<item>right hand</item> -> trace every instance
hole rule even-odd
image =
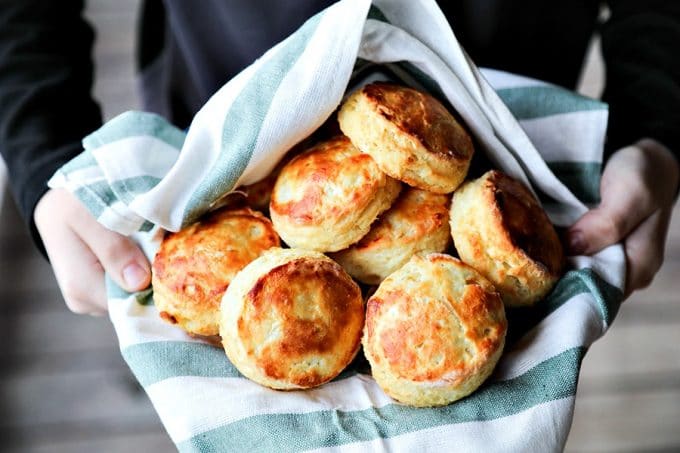
[[[663,263],[666,238],[674,205],[674,198],[680,182],[680,166],[671,151],[660,143],[650,139],[645,139],[614,152],[605,166],[600,185],[601,201],[599,206],[589,211],[570,228],[569,234],[570,250],[573,255],[593,254],[614,243],[621,242],[626,256],[627,270],[625,296],[638,289],[648,286]]]
[[[122,288],[130,292],[142,290],[150,284],[151,277],[149,262],[139,247],[130,239],[106,228],[96,220],[75,196],[63,189],[52,189],[45,193],[36,206],[34,213],[35,224],[42,239],[66,304],[71,311],[81,314],[100,315],[107,313],[107,302],[104,275],[104,271]]]

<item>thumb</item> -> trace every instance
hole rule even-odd
[[[644,215],[631,211],[625,202],[614,205],[601,205],[597,208],[589,211],[585,214],[568,230],[568,245],[570,253],[574,255],[592,254],[620,241],[638,224],[644,219]]]
[[[638,150],[632,147],[625,148],[614,154],[605,168],[602,178],[600,188],[601,202],[598,207],[587,212],[568,230],[568,245],[572,255],[593,254],[612,244],[619,242],[625,237],[655,210],[655,204],[648,187],[643,182],[640,173],[643,166],[639,162]]]
[[[106,272],[118,285],[127,291],[132,292],[145,289],[150,283],[151,276],[149,263],[142,251],[131,239],[109,230],[97,223],[87,230],[81,231],[81,237],[88,244]]]
[[[106,228],[85,211],[82,215],[72,217],[71,224],[73,229],[96,257],[107,274],[121,287],[127,291],[132,292],[144,289],[150,284],[151,276],[150,265],[145,255],[135,242],[129,238]],[[79,206],[78,209],[85,209]]]

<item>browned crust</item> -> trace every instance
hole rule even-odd
[[[451,230],[456,248],[462,260],[476,268],[492,282],[501,294],[506,306],[526,306],[535,304],[549,292],[561,274],[564,260],[562,245],[548,217],[529,189],[509,176],[494,170],[486,173],[481,177],[464,185],[454,195],[451,210]]]
[[[410,88],[394,84],[382,82],[374,82],[362,88],[362,93],[366,99],[377,113],[396,126],[400,131],[410,136],[424,147],[428,151],[443,160],[466,161],[470,159],[473,153],[473,144],[470,136],[466,130],[440,102],[430,95]]]
[[[243,312],[237,322],[238,335],[244,342],[257,367],[269,378],[288,382],[301,387],[315,387],[335,377],[353,358],[359,347],[364,319],[363,303],[359,287],[344,272],[336,263],[303,258],[294,260],[274,268],[258,279],[247,295]],[[273,322],[280,327],[280,337],[268,342],[269,327]],[[330,365],[323,367],[305,364],[321,357]]]
[[[328,218],[342,218],[361,210],[371,202],[383,182],[381,178],[377,178],[371,174],[378,170],[370,155],[359,152],[347,137],[341,135],[320,143],[299,155],[286,165],[280,175],[280,179],[294,180],[296,188],[302,196],[288,202],[278,200],[276,188],[272,194],[270,205],[270,211],[281,217],[289,218],[291,222],[300,225],[318,225]],[[366,181],[361,187],[343,187],[343,182],[338,180],[342,167],[351,168],[353,172],[360,172],[363,177],[357,178]],[[350,198],[334,199],[326,195],[325,190],[331,186],[339,186]]]
[[[259,213],[248,208],[231,209],[223,208],[176,233],[166,234],[154,259],[152,267],[152,283],[156,291],[154,297],[162,318],[191,332],[203,335],[213,335],[218,333],[218,313],[221,297],[236,273],[267,249],[280,245],[280,241],[269,220]],[[201,327],[187,327],[190,322],[206,312],[214,313],[212,325]]]
[[[459,300],[447,302],[424,304],[419,295],[401,290],[393,290],[370,298],[367,304],[366,326],[367,346],[372,348],[371,359],[379,365],[384,358],[389,363],[380,365],[387,366],[395,375],[413,382],[426,382],[445,381],[452,385],[458,385],[479,372],[503,345],[507,327],[501,297],[496,293],[487,291],[474,281],[470,281]],[[383,317],[389,310],[396,310],[402,314],[397,321],[385,326]],[[460,331],[464,348],[451,337],[451,329]],[[439,259],[449,261],[450,257],[430,255],[432,261]],[[452,313],[458,320],[451,320]]]
[[[562,246],[558,236],[549,218],[532,193],[521,183],[501,172],[494,170],[487,175],[485,183],[485,189],[502,227],[498,229],[498,233],[503,236],[510,245],[524,253],[529,259],[541,266],[552,276],[558,276],[561,271],[564,259]]]
[[[379,284],[383,279],[406,263],[414,253],[443,252],[451,241],[449,222],[449,209],[451,197],[447,194],[440,194],[405,186],[396,201],[372,224],[369,233],[348,248],[329,255],[345,268],[348,273],[361,282],[369,284]]]
[[[358,251],[367,252],[374,250],[386,249],[394,245],[397,240],[402,242],[407,238],[423,238],[437,231],[444,226],[448,228],[450,196],[424,191],[410,187],[403,190],[390,209],[384,213],[372,226],[371,231],[358,242],[350,247]],[[393,219],[402,223],[402,228],[394,227],[390,223]]]

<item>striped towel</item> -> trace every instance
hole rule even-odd
[[[102,224],[116,231],[136,236],[151,258],[156,248],[158,229],[177,230],[199,216],[237,185],[253,183],[267,174],[286,150],[313,132],[333,113],[356,75],[376,66],[411,85],[424,88],[448,103],[463,117],[482,149],[497,167],[530,185],[542,201],[555,225],[568,226],[597,201],[607,106],[542,82],[495,71],[479,71],[460,48],[445,18],[433,0],[342,0],[314,17],[219,90],[198,113],[186,134],[151,113],[126,112],[83,140],[85,151],[55,174],[49,185],[67,188],[77,195]],[[535,308],[508,310],[510,325],[506,350],[492,377],[474,394],[447,407],[428,409],[405,407],[389,399],[362,368],[349,369],[331,383],[308,391],[276,392],[247,381],[229,362],[224,353],[159,320],[150,291],[129,295],[108,281],[110,316],[118,335],[122,354],[149,396],[179,451],[288,451],[311,450],[376,451],[549,451],[562,449],[570,427],[580,363],[588,346],[605,332],[617,312],[625,273],[622,247],[612,246],[593,257],[569,257],[571,268],[548,297]]]

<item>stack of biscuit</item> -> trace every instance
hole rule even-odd
[[[284,161],[262,183],[242,189],[254,209],[224,207],[193,226],[165,238],[153,264],[155,301],[162,318],[196,335],[219,335],[227,356],[243,375],[270,388],[285,390],[311,388],[335,378],[353,359],[362,345],[377,383],[395,400],[412,406],[436,406],[450,403],[473,392],[491,374],[503,350],[507,324],[504,307],[532,305],[544,297],[560,275],[563,257],[559,239],[540,205],[527,188],[499,171],[490,171],[479,179],[465,182],[474,152],[473,141],[463,125],[436,98],[415,89],[378,81],[355,91],[342,105],[336,118],[342,133],[326,137]],[[371,285],[373,295],[364,302],[359,284]]]

